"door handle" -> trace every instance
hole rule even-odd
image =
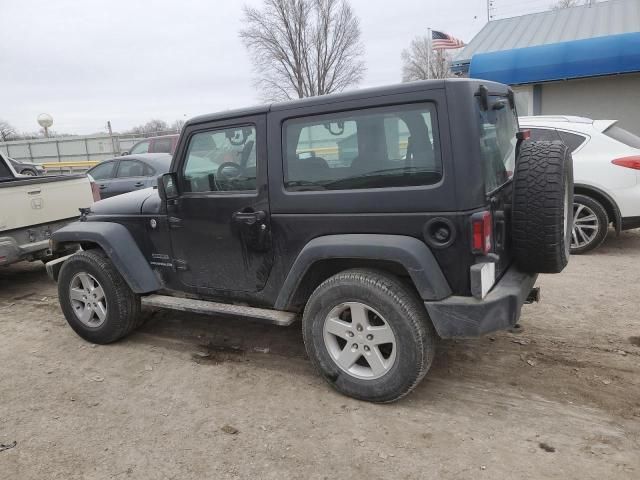
[[[138,182],[133,185],[136,187],[140,187],[144,186],[144,183],[142,182]]]
[[[99,187],[101,190],[107,188],[107,185],[103,184],[102,183]]]
[[[248,225],[253,225],[266,219],[266,214],[264,211],[248,212],[244,212],[240,211],[233,214],[232,218],[234,222],[243,224]]]

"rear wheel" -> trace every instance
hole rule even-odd
[[[394,276],[373,270],[348,270],[329,278],[314,291],[305,308],[303,319],[303,335],[307,352],[312,362],[326,380],[341,393],[363,400],[385,403],[397,400],[411,391],[424,376],[430,367],[434,356],[436,335],[422,303],[413,292]]]
[[[573,223],[571,247],[571,254],[578,254],[585,253],[598,247],[604,242],[607,234],[609,221],[607,213],[604,207],[597,201],[587,196],[581,195],[575,195],[573,206]]]
[[[69,258],[62,266],[58,280],[59,303],[70,326],[80,336],[91,343],[105,344],[113,342],[127,335],[137,326],[140,315],[140,298],[130,288],[105,254],[99,250],[91,250],[78,253]]]

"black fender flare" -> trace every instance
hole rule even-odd
[[[58,245],[65,243],[93,243],[99,245],[113,263],[116,268],[125,280],[133,292],[140,294],[153,292],[162,289],[162,284],[152,270],[131,234],[126,227],[120,224],[111,222],[74,222],[52,233],[52,250],[56,251]]]
[[[440,300],[452,294],[450,287],[431,251],[425,243],[413,237],[398,235],[364,234],[343,234],[318,237],[310,241],[300,252],[289,271],[275,304],[276,309],[286,310],[290,305],[297,289],[309,268],[315,263],[322,260],[335,258],[354,259],[366,259],[392,261],[403,266],[409,274],[418,292],[423,300]]]

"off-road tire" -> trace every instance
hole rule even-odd
[[[341,393],[358,399],[379,403],[394,402],[413,390],[430,368],[435,352],[436,334],[424,306],[416,294],[396,277],[388,273],[374,270],[352,269],[334,275],[317,287],[307,302],[303,316],[303,336],[306,349],[310,360],[326,381]],[[395,361],[386,374],[380,378],[363,380],[353,376],[338,367],[328,351],[323,338],[323,329],[325,318],[334,307],[346,302],[360,302],[375,309],[383,316],[393,332],[396,340],[396,354]]]
[[[597,233],[593,240],[586,245],[579,247],[571,247],[571,254],[582,254],[590,251],[600,246],[606,238],[608,232],[609,220],[606,210],[599,202],[590,197],[584,195],[576,194],[573,201],[574,205],[585,205],[596,215],[598,222],[598,228]]]
[[[573,167],[571,155],[566,145],[560,142],[536,142],[524,141],[521,145],[514,173],[512,219],[512,235],[515,258],[518,265],[523,271],[542,273],[560,273],[567,264],[569,258],[573,215]]]
[[[74,254],[62,266],[58,280],[58,288],[59,302],[66,319],[73,330],[81,337],[90,342],[98,344],[106,344],[114,342],[128,335],[141,323],[141,308],[140,297],[132,291],[110,260],[102,250],[93,249]],[[103,324],[95,328],[90,327],[84,324],[79,320],[74,312],[69,293],[71,282],[74,276],[82,272],[86,272],[97,279],[104,291],[106,300],[107,310],[106,319]]]

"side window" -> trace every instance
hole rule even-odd
[[[575,151],[585,140],[585,137],[581,135],[562,131],[557,131],[561,139],[567,146],[571,152]]]
[[[115,162],[109,161],[100,164],[96,166],[88,172],[95,180],[105,180],[113,178],[113,171],[115,166]]]
[[[241,126],[198,133],[192,136],[189,142],[186,160],[183,171],[183,187],[186,192],[236,191],[253,191],[257,190],[256,181],[257,168],[256,161],[256,131],[254,126]]]
[[[145,141],[135,145],[130,152],[130,154],[139,154],[148,153],[150,144],[150,141]]]
[[[13,176],[11,171],[7,165],[5,165],[5,164],[1,157],[0,158],[0,178],[13,178]]]
[[[118,168],[117,177],[120,178],[138,177],[147,176],[148,167],[143,163],[139,161],[127,159],[128,160],[121,160]]]
[[[435,106],[430,104],[378,108],[289,120],[284,123],[284,156],[285,186],[290,191],[313,190],[336,190],[414,186],[436,184],[442,177],[442,165],[439,147]]]
[[[160,138],[155,140],[154,140],[152,149],[154,153],[171,153],[172,138]]]
[[[530,128],[531,135],[530,139],[533,141],[557,141],[561,139],[555,129],[550,129]]]

